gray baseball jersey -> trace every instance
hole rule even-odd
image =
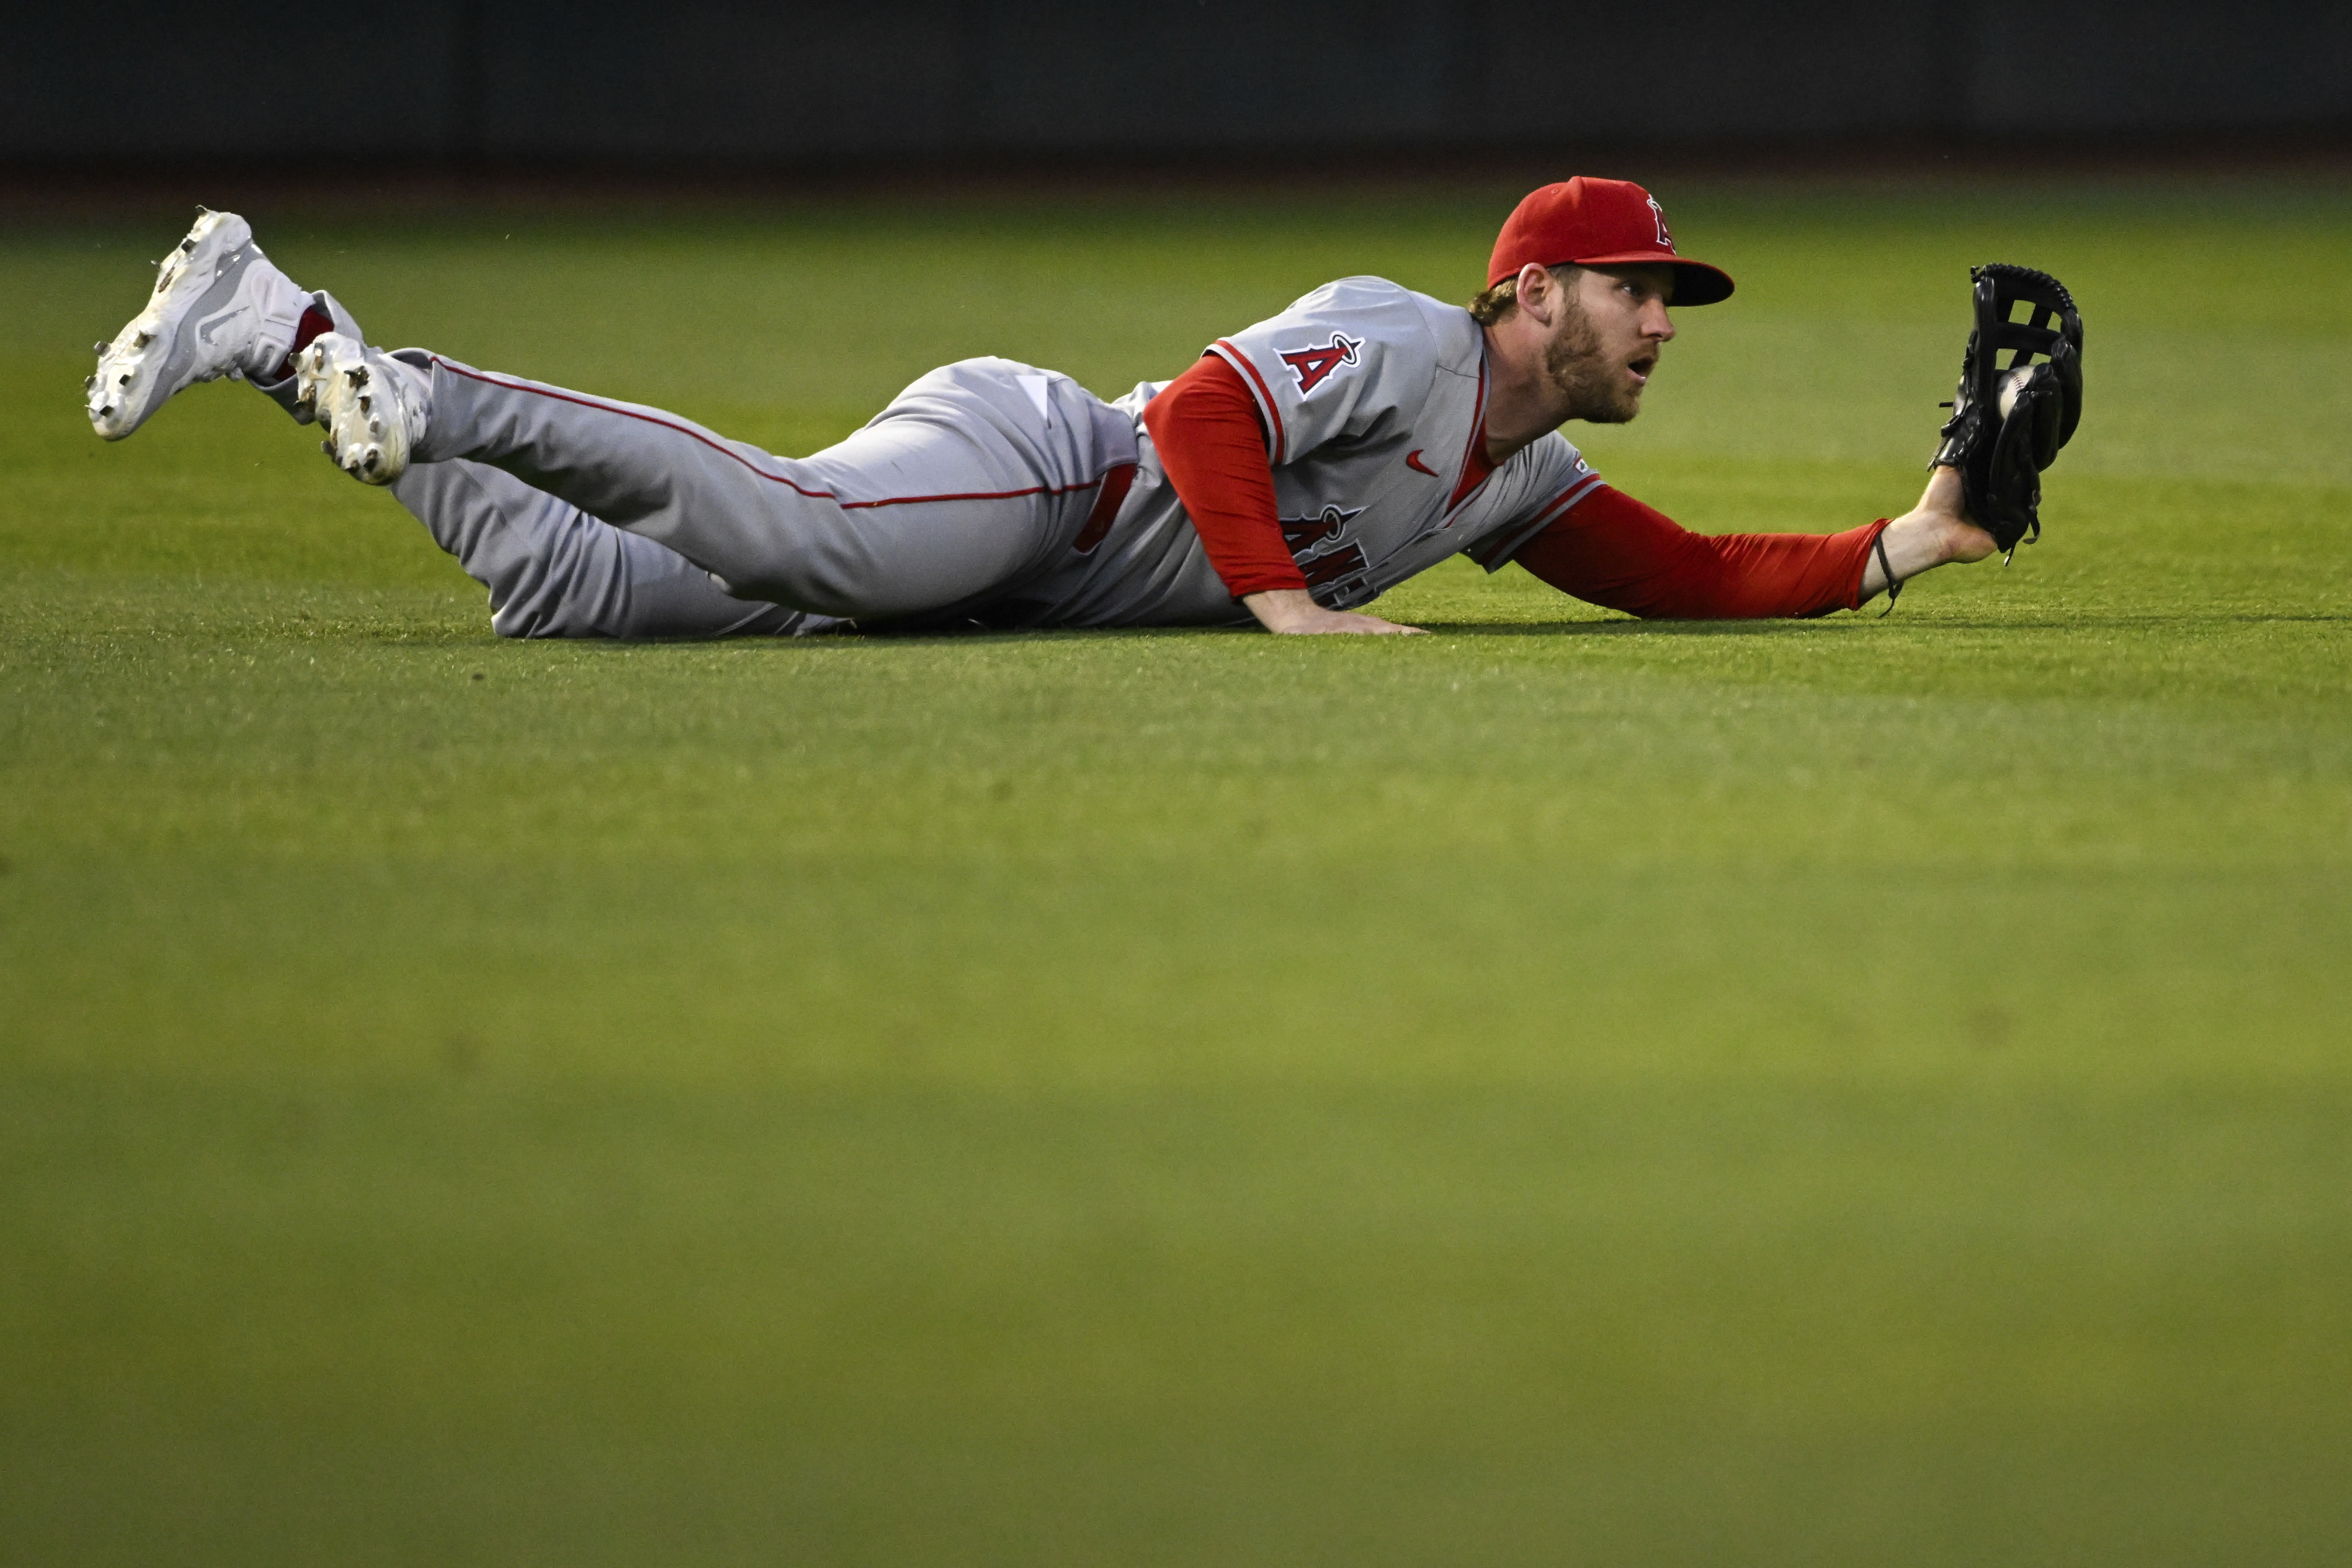
[[[774,457],[665,414],[403,351],[433,377],[432,416],[415,467],[452,466],[446,476],[411,471],[395,490],[492,595],[498,629],[528,635],[700,636],[822,630],[851,622],[973,616],[999,626],[1247,625],[1163,472],[1141,413],[1163,384],[1148,383],[1107,405],[1066,376],[1003,360],[963,361],[920,378],[855,437],[804,460]],[[1320,603],[1355,606],[1459,551],[1494,565],[1601,482],[1565,438],[1547,435],[1475,485],[1465,479],[1486,398],[1483,334],[1465,311],[1377,279],[1356,277],[1320,288],[1279,314],[1211,347],[1247,380],[1263,416],[1285,538]],[[609,523],[636,536],[619,550],[594,536]],[[752,614],[747,599],[800,614]]]
[[[1358,605],[1460,551],[1496,569],[1517,546],[1601,482],[1571,445],[1555,432],[1538,440],[1465,492],[1463,477],[1482,426],[1487,389],[1483,333],[1467,311],[1377,278],[1355,277],[1323,286],[1276,315],[1209,348],[1241,373],[1259,407],[1284,536],[1318,602],[1334,608]],[[1247,624],[1211,565],[1204,547],[1162,470],[1141,412],[1165,384],[1146,382],[1113,405],[1136,422],[1139,466],[1128,499],[1096,560],[1070,566],[1024,594],[1041,624]]]

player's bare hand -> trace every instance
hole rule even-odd
[[[1916,535],[1920,545],[1916,571],[1948,563],[1974,563],[1993,554],[1998,547],[1990,534],[1976,525],[1967,513],[1960,474],[1956,468],[1940,466],[1934,468],[1917,507],[1899,521],[1906,525],[1905,531]],[[1898,571],[1910,574],[1898,561]]]
[[[1885,564],[1891,565],[1897,581],[1905,581],[1944,563],[1978,562],[1995,552],[1997,547],[1992,536],[1969,520],[1965,510],[1962,484],[1957,468],[1937,466],[1916,508],[1892,521],[1880,539]],[[1881,560],[1874,554],[1865,563],[1861,591],[1865,599],[1884,591],[1887,584]]]
[[[1285,635],[1365,634],[1377,635],[1424,635],[1422,628],[1401,625],[1370,615],[1326,609],[1316,604],[1307,590],[1271,590],[1244,596],[1243,603],[1270,632]]]
[[[1961,477],[1957,468],[1940,465],[1932,469],[1929,481],[1913,515],[1937,524],[1939,553],[1943,562],[1970,563],[1981,560],[1995,552],[1997,546],[1991,535],[1975,524],[1966,511]]]

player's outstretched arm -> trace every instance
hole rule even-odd
[[[1890,522],[1881,538],[1885,558],[1885,567],[1874,550],[1861,581],[1861,598],[1865,601],[1886,590],[1886,566],[1891,566],[1895,579],[1901,583],[1944,563],[1980,562],[1999,548],[1992,536],[1969,520],[1964,510],[1961,478],[1956,468],[1936,467],[1916,508]]]
[[[1245,595],[1241,601],[1269,632],[1292,635],[1340,634],[1391,634],[1423,635],[1422,628],[1397,624],[1370,615],[1326,609],[1316,603],[1307,589],[1280,589]]]
[[[1645,617],[1674,619],[1808,617],[1855,607],[1885,590],[1889,567],[1897,584],[1946,563],[1981,560],[1995,549],[1990,534],[1974,525],[1962,508],[1959,479],[1950,469],[1936,469],[1917,508],[1891,522],[1874,522],[1834,534],[1781,533],[1706,535],[1685,530],[1655,510],[1607,486],[1597,486],[1509,557],[1540,580],[1576,597]]]

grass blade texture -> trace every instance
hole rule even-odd
[[[1456,563],[1381,602],[1436,637],[1360,640],[1154,632],[650,646],[499,643],[476,589],[386,495],[351,483],[247,388],[198,387],[120,447],[90,437],[76,405],[89,343],[135,310],[183,214],[15,217],[0,245],[0,1534],[26,1563],[2320,1564],[2352,1540],[2352,210],[2336,182],[1694,187],[1664,191],[1683,245],[1740,279],[1727,304],[1687,311],[1637,425],[1571,433],[1612,480],[1696,528],[1839,530],[1909,506],[1958,366],[1970,262],[2015,260],[2063,277],[2088,321],[2086,420],[2048,481],[2041,543],[1918,581],[1889,619],[1643,625]],[[479,207],[360,217],[279,200],[247,207],[274,258],[348,302],[376,339],[659,405],[794,454],[840,437],[928,367],[982,352],[1055,366],[1113,396],[1331,277],[1366,271],[1466,299],[1513,188],[1036,196],[698,208]]]

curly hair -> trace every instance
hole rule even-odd
[[[1480,327],[1491,326],[1507,318],[1517,308],[1517,279],[1515,275],[1481,292],[1466,303],[1466,309]],[[1583,269],[1571,262],[1547,268],[1557,280],[1573,290],[1576,276]]]

